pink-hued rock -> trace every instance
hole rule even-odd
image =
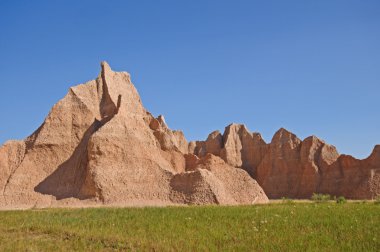
[[[284,128],[275,133],[271,142],[266,144],[259,133],[252,133],[242,124],[227,125],[223,134],[218,131],[212,132],[205,141],[197,141],[188,143],[182,131],[170,130],[162,114],[156,118],[144,108],[128,73],[112,71],[108,64],[103,61],[100,74],[95,80],[70,88],[66,96],[54,105],[43,123],[32,135],[21,141],[9,141],[0,147],[0,208],[8,208],[90,206],[106,205],[131,206],[185,204],[243,204],[266,203],[268,198],[309,198],[314,192],[323,193],[355,199],[370,199],[380,195],[380,145],[375,146],[373,153],[366,159],[359,160],[347,155],[339,155],[335,147],[313,136],[302,140]]]
[[[186,155],[187,172],[175,175],[171,182],[174,189],[171,196],[172,200],[179,203],[205,204],[220,204],[227,205],[246,204],[267,203],[268,199],[264,192],[257,182],[250,177],[248,173],[241,169],[237,169],[225,163],[222,159],[211,154],[207,154],[200,159],[193,154]]]
[[[349,198],[358,199],[369,199],[374,198],[380,195],[380,146],[376,145],[372,153],[368,158],[361,160],[356,159],[348,155],[342,155],[333,163],[322,171],[323,175],[319,190],[324,193],[328,192],[334,195],[342,195]]]
[[[221,158],[231,165],[236,167],[240,167],[247,171],[253,178],[256,174],[258,165],[260,164],[266,153],[267,149],[267,145],[259,133],[252,133],[243,125],[236,124],[232,124],[227,126],[223,135],[223,147],[221,151]]]
[[[0,207],[11,208],[108,205],[128,206],[133,205],[164,205],[188,203],[195,204],[246,204],[251,200],[248,195],[255,195],[262,190],[252,178],[247,175],[237,174],[236,178],[221,179],[209,171],[202,171],[198,174],[208,189],[200,190],[189,199],[181,200],[176,196],[182,189],[181,183],[177,183],[181,176],[188,177],[187,164],[188,143],[182,132],[169,129],[162,115],[155,118],[145,110],[127,72],[113,72],[108,64],[103,61],[101,73],[95,80],[70,88],[68,94],[53,107],[41,127],[24,141],[14,141],[8,142],[0,148]],[[235,179],[237,184],[242,176],[255,186],[248,187],[248,192],[242,192],[242,200],[223,200],[224,195],[221,190],[228,190],[229,186],[224,183]],[[204,200],[213,198],[219,195],[219,200]]]
[[[335,147],[326,143],[314,136],[308,137],[302,141],[297,136],[283,128],[276,132],[270,144],[266,144],[258,133],[250,133],[244,125],[232,124],[227,126],[221,140],[220,148],[207,148],[208,145],[215,146],[215,137],[209,137],[219,135],[212,132],[206,141],[198,141],[193,146],[189,145],[189,152],[203,157],[210,153],[220,156],[229,165],[246,170],[262,187],[269,198],[278,198],[285,197],[305,199],[311,197],[313,193],[323,193],[355,199],[371,199],[380,195],[380,147],[376,146],[373,152],[367,159],[359,160],[347,155],[339,155]],[[216,149],[221,151],[213,151]]]

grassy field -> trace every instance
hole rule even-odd
[[[252,206],[230,207],[179,207],[157,208],[134,208],[56,209],[17,211],[0,211],[0,251],[65,251],[76,250],[83,251],[106,250],[167,251],[380,251],[380,205],[372,203],[348,203],[344,204],[328,203],[287,203]]]

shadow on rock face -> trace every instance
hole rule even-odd
[[[91,198],[95,196],[95,193],[81,193],[86,180],[87,166],[88,161],[87,150],[88,143],[92,135],[104,125],[112,119],[114,115],[103,118],[101,121],[95,119],[95,120],[85,133],[82,139],[74,151],[70,158],[63,163],[51,174],[34,188],[35,191],[41,193],[55,196],[57,200],[73,197],[81,199]],[[83,191],[89,192],[97,189],[95,188],[86,188]]]
[[[87,151],[88,143],[92,135],[115,116],[119,110],[121,102],[121,95],[118,96],[117,106],[115,106],[112,101],[107,103],[114,105],[111,110],[108,114],[102,114],[102,120],[95,119],[94,121],[84,134],[80,142],[69,159],[63,163],[51,174],[34,188],[34,191],[41,193],[55,196],[57,200],[73,197],[81,199],[91,198],[96,196],[97,188],[84,188],[84,186],[89,186],[94,187],[93,181],[86,181],[86,178],[89,178],[87,169],[88,159]],[[110,99],[107,91],[105,95]],[[103,98],[103,100],[107,98]]]

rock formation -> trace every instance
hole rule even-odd
[[[191,164],[188,155],[188,144],[182,132],[170,130],[162,116],[155,118],[143,108],[138,94],[130,79],[130,75],[125,72],[113,72],[107,63],[103,62],[100,75],[94,80],[71,88],[66,96],[54,106],[40,128],[23,141],[9,141],[0,148],[0,206],[12,208],[88,205],[155,205],[184,204],[242,204],[265,203],[268,199],[259,184],[245,172],[229,165],[219,158],[207,155]]]
[[[275,133],[271,142],[267,144],[258,133],[251,133],[244,125],[232,124],[226,127],[223,135],[218,131],[212,132],[205,141],[188,142],[181,131],[173,131],[167,125],[163,116],[155,117],[145,110],[127,72],[113,72],[104,61],[101,66],[101,72],[96,79],[69,89],[68,94],[54,106],[41,126],[30,136],[22,141],[9,141],[0,148],[0,208],[18,208],[60,206],[116,205],[121,206],[186,204],[251,204],[268,202],[268,198],[309,198],[314,192],[323,193],[355,199],[370,199],[380,195],[380,145],[376,146],[373,152],[367,159],[359,160],[347,155],[339,155],[335,148],[314,136],[301,140],[289,131],[282,129]]]
[[[380,145],[376,146],[373,152],[367,159],[359,160],[347,155],[339,155],[335,147],[326,143],[314,136],[308,137],[302,141],[297,136],[283,128],[276,132],[270,144],[266,144],[258,133],[250,133],[244,125],[232,124],[227,126],[223,135],[218,132],[212,132],[206,141],[189,142],[189,152],[201,157],[210,153],[220,157],[229,165],[246,170],[260,185],[269,198],[274,199],[284,197],[303,199],[310,198],[313,193],[324,193],[337,196],[342,196],[353,199],[371,199],[380,195]]]
[[[231,204],[262,203],[267,201],[267,197],[264,192],[260,187],[257,182],[250,177],[248,173],[241,169],[232,168],[220,158],[208,153],[204,157],[200,158],[193,154],[189,154],[185,155],[186,159],[186,170],[187,172],[175,175],[173,180],[171,181],[173,189],[174,201],[181,203],[189,203],[193,202],[200,203],[208,203],[216,202],[220,204]],[[204,191],[210,191],[210,193],[204,193]],[[213,198],[207,198],[211,196]]]

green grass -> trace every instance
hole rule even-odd
[[[344,204],[328,203],[319,204],[311,203],[292,203],[234,207],[180,207],[158,208],[134,208],[58,209],[15,211],[0,211],[0,251],[68,251],[77,250],[82,251],[107,250],[164,251],[380,251],[380,206],[373,203],[348,203]]]

